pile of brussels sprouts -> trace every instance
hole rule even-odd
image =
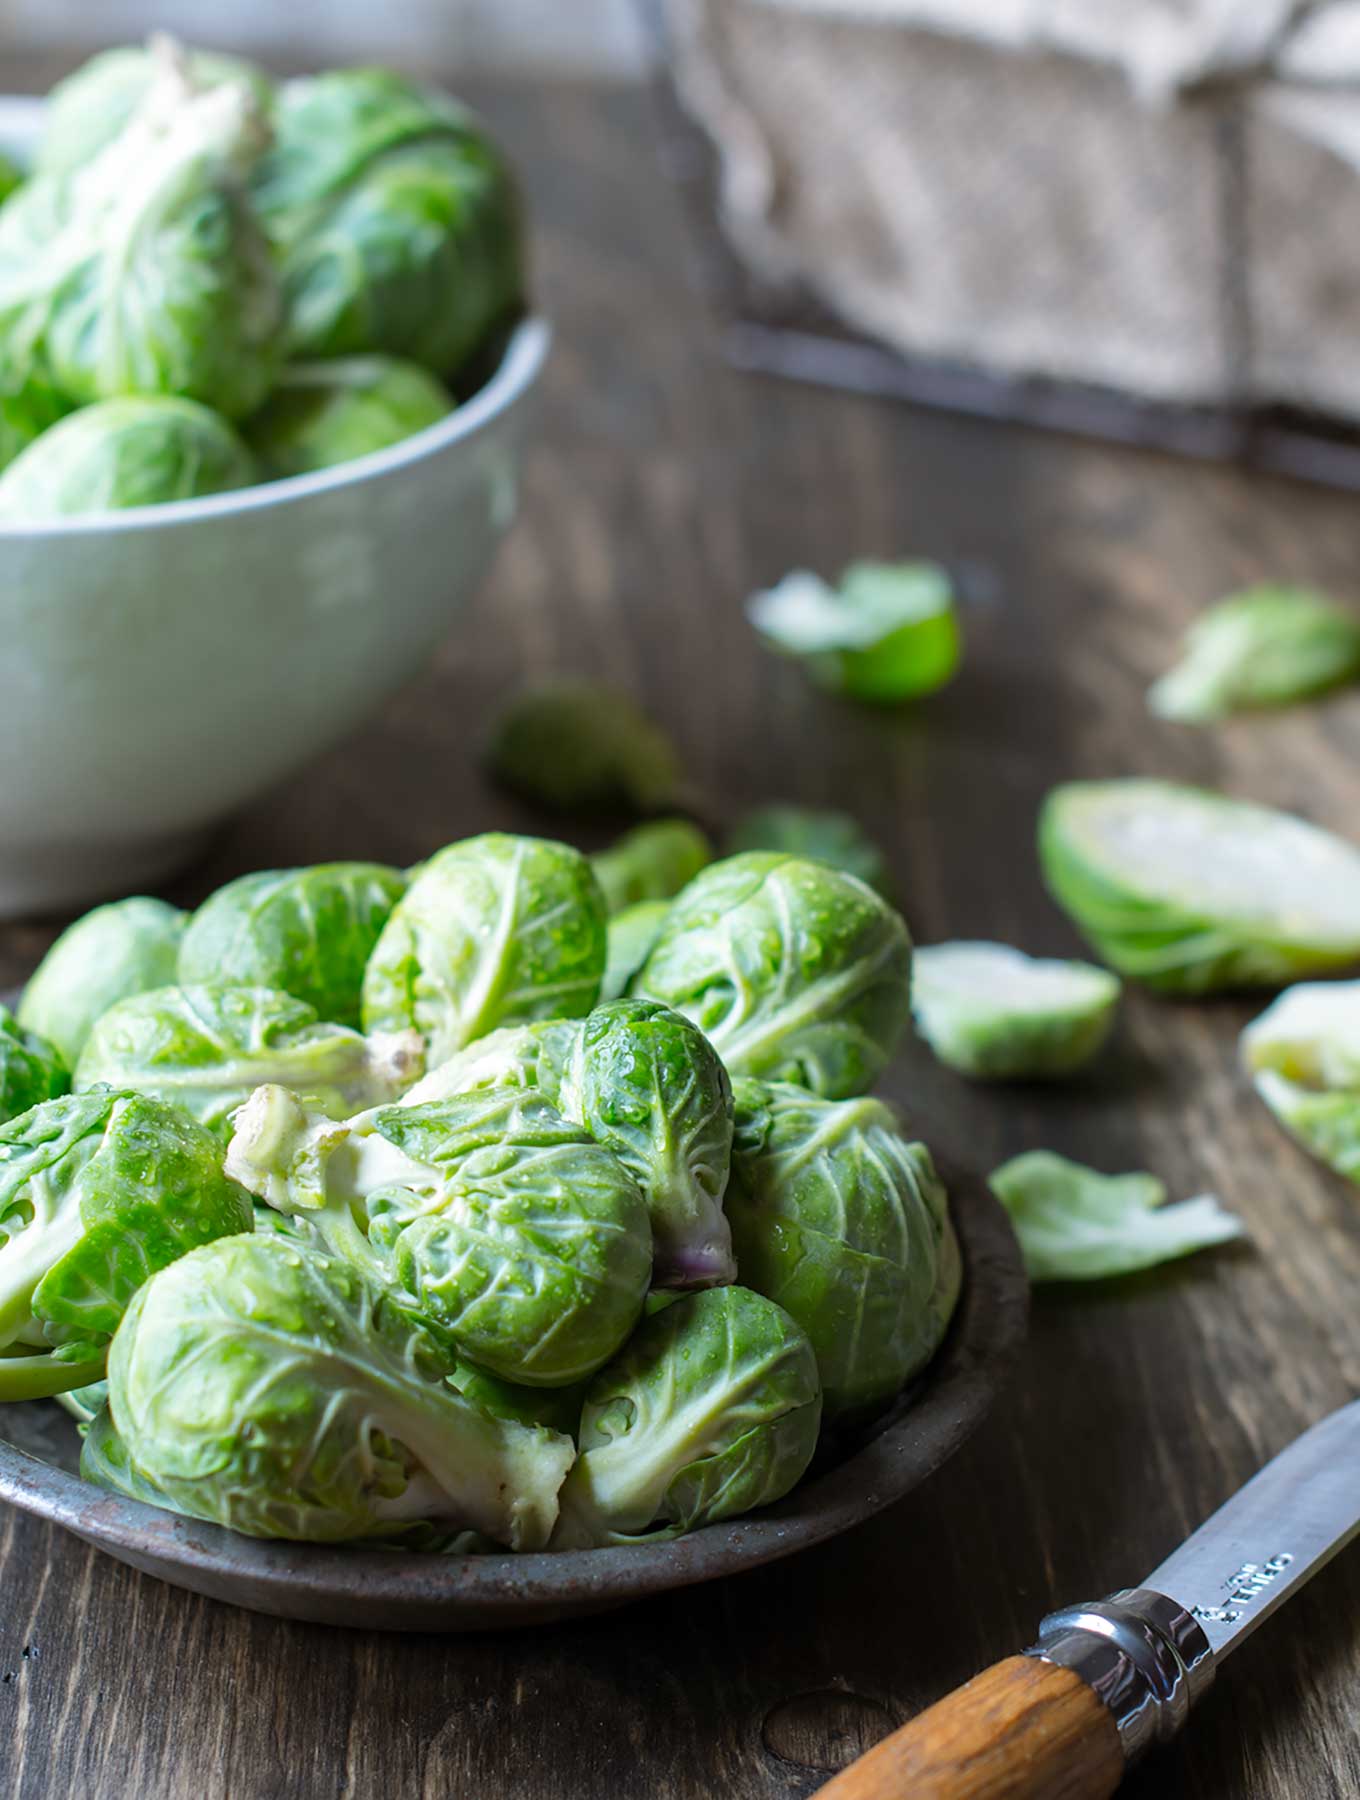
[[[26,175],[0,162],[0,522],[34,521],[201,496],[333,466],[400,441],[443,418],[478,379],[523,300],[523,241],[517,192],[505,161],[478,121],[455,101],[387,71],[353,68],[274,85],[252,65],[159,41],[100,55],[52,91],[34,165]]]
[[[555,841],[493,833],[450,845],[410,872],[348,862],[241,877],[190,915],[146,897],[96,908],[55,942],[0,1036],[0,1401],[58,1396],[83,1424],[82,1474],[116,1492],[253,1535],[309,1541],[372,1540],[457,1551],[592,1548],[672,1535],[776,1502],[802,1478],[824,1436],[879,1415],[938,1350],[960,1289],[959,1253],[932,1157],[869,1092],[908,1025],[912,945],[903,919],[875,889],[845,871],[773,849],[713,861],[703,833],[679,819],[642,827],[594,859]]]

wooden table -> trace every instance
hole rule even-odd
[[[1205,468],[736,376],[722,367],[677,201],[657,161],[651,104],[638,92],[539,87],[477,94],[527,169],[538,212],[541,290],[560,333],[521,521],[489,587],[428,676],[360,735],[238,821],[172,897],[190,903],[239,870],[334,856],[405,861],[486,826],[544,827],[481,784],[474,751],[501,696],[520,675],[585,670],[637,691],[675,733],[698,780],[728,813],[773,796],[852,807],[886,845],[918,937],[989,936],[1045,953],[1077,949],[1072,931],[1043,895],[1031,846],[1037,803],[1059,777],[1139,772],[1202,779],[1359,834],[1360,697],[1200,733],[1150,721],[1142,697],[1194,610],[1236,584],[1272,577],[1357,589],[1357,501]],[[303,1627],[237,1612],[147,1580],[26,1518],[0,1517],[0,1791],[23,1798],[460,1796],[505,1800],[767,1800],[808,1794],[829,1771],[984,1663],[1027,1643],[1044,1609],[1135,1581],[1270,1454],[1360,1388],[1360,1211],[1355,1193],[1287,1144],[1235,1071],[1242,1003],[1173,1004],[1130,995],[1118,1046],[1089,1080],[1049,1091],[974,1089],[910,1049],[886,1086],[922,1136],[983,1172],[1024,1147],[1048,1145],[1110,1170],[1152,1167],[1179,1197],[1210,1187],[1245,1217],[1253,1243],[1135,1279],[1037,1296],[1031,1343],[1006,1404],[929,1488],[851,1536],[778,1567],[582,1624],[495,1639],[435,1641]],[[1144,1769],[1131,1794],[1297,1800],[1360,1794],[1360,1551],[1352,1551],[1233,1661],[1183,1746]],[[948,559],[965,577],[969,656],[959,683],[916,711],[864,713],[812,692],[794,667],[760,652],[740,610],[747,592],[798,564],[833,573],[852,556],[923,554]],[[0,932],[0,982],[20,980],[52,935],[36,923]],[[9,66],[10,86],[52,73]]]

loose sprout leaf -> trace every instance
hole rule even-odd
[[[713,848],[705,833],[686,818],[673,818],[647,822],[622,835],[611,847],[592,856],[591,863],[611,916],[639,903],[670,900],[713,860]]]
[[[1360,850],[1299,818],[1200,789],[1153,780],[1069,783],[1050,793],[1039,823],[1039,854],[1047,886],[1104,960],[1121,973],[1167,991],[1194,993],[1226,988],[1281,985],[1303,975],[1339,970],[1360,960]]]
[[[749,851],[773,851],[817,861],[855,876],[891,899],[891,884],[883,854],[851,814],[837,810],[821,810],[780,803],[757,809],[741,818],[727,836],[725,848],[728,855]]]
[[[601,987],[600,1000],[605,1002],[622,997],[649,956],[659,936],[669,909],[669,902],[665,900],[639,901],[610,917],[607,930],[606,965]]]
[[[70,1086],[70,1072],[54,1046],[40,1035],[24,1030],[7,1007],[0,1005],[0,1124],[17,1117],[39,1103],[65,1094]]]
[[[1257,1091],[1281,1125],[1316,1156],[1350,1180],[1360,1180],[1360,982],[1324,984],[1304,983],[1289,989],[1243,1032],[1240,1044],[1243,1063],[1253,1077]]]
[[[944,685],[957,671],[961,654],[961,637],[950,583],[943,569],[924,563],[887,564],[863,562],[846,569],[838,591],[807,571],[794,571],[772,589],[755,595],[748,603],[748,615],[757,632],[772,648],[802,660],[810,673],[821,685],[856,698],[890,703],[926,694]]]
[[[532,1090],[551,1105],[557,1105],[563,1078],[581,1033],[580,1020],[545,1020],[518,1026],[503,1027],[480,1038],[430,1071],[401,1097],[402,1106],[422,1105],[488,1089]]]
[[[1140,1172],[1109,1177],[1045,1150],[1019,1155],[993,1172],[989,1183],[1011,1217],[1031,1279],[1036,1282],[1097,1279],[1134,1272],[1245,1236],[1243,1224],[1208,1194],[1167,1207],[1165,1186],[1153,1175]]]
[[[1304,589],[1264,585],[1224,600],[1209,609],[1190,627],[1182,661],[1153,685],[1147,698],[1151,710],[1160,717],[1200,724],[1244,710],[1284,706],[1360,677],[1360,618],[1321,595]]]
[[[18,1011],[19,1025],[51,1041],[69,1068],[74,1068],[95,1021],[114,1004],[136,993],[174,982],[180,943],[188,915],[160,900],[139,896],[97,907],[76,921],[55,941],[26,986]]]
[[[571,813],[653,812],[675,804],[684,785],[679,757],[668,735],[630,696],[610,687],[584,680],[556,679],[523,689],[507,702],[494,724],[484,757],[492,778],[510,791],[548,810]]]
[[[918,1031],[941,1061],[965,1075],[985,1079],[1061,1077],[1087,1064],[1109,1037],[1121,989],[1117,976],[1083,962],[1034,959],[1008,946],[983,942],[956,942],[915,948],[911,998]]]
[[[261,466],[271,478],[288,477],[339,465],[394,445],[442,420],[454,407],[450,394],[432,374],[412,362],[390,357],[372,355],[290,365],[282,373],[265,407],[250,420],[246,436]]]

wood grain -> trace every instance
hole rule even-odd
[[[1054,780],[1128,772],[1188,777],[1289,806],[1360,839],[1360,696],[1204,733],[1149,721],[1142,697],[1194,610],[1242,581],[1286,577],[1360,596],[1360,510],[1354,498],[862,399],[741,378],[724,370],[678,205],[656,160],[649,103],[634,91],[530,87],[474,95],[517,152],[535,194],[542,293],[560,333],[520,521],[492,580],[428,674],[361,734],[242,817],[172,896],[190,902],[240,870],[346,855],[413,861],[444,841],[490,826],[553,828],[482,784],[473,753],[503,693],[523,675],[588,670],[633,688],[672,730],[721,816],[774,797],[852,807],[885,846],[917,937],[992,936],[1044,953],[1077,953],[1077,939],[1043,894],[1031,850],[1035,807]],[[616,1615],[509,1639],[442,1643],[254,1619],[141,1578],[26,1518],[0,1515],[0,1793],[8,1800],[323,1800],[800,1800],[871,1741],[1031,1639],[1044,1611],[1136,1582],[1265,1459],[1360,1385],[1360,1213],[1355,1192],[1286,1143],[1237,1075],[1234,1042],[1250,1003],[1181,1005],[1130,995],[1116,1047],[1086,1081],[1054,1089],[969,1087],[912,1046],[885,1086],[923,1135],[975,1170],[1041,1144],[1110,1170],[1154,1168],[1177,1197],[1212,1188],[1247,1220],[1253,1241],[1145,1277],[1038,1296],[1029,1352],[1009,1403],[932,1485],[862,1530],[783,1565]],[[1353,1800],[1360,1791],[1360,1552],[1350,1551],[1232,1660],[1183,1742],[1131,1778],[1134,1800]],[[960,682],[917,711],[865,713],[808,689],[796,668],[757,650],[740,610],[747,592],[798,564],[833,574],[855,555],[946,558],[963,580],[969,657]],[[0,932],[0,982],[20,980],[57,928],[50,920]]]

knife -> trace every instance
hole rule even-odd
[[[1192,1708],[1210,1687],[1220,1664],[1360,1531],[1360,1399],[1327,1416],[1269,1463],[1156,1569],[1140,1588],[1120,1590],[1102,1601],[1063,1609],[1043,1619],[1035,1646],[992,1667],[888,1737],[816,1792],[815,1800],[1101,1800],[1116,1790],[1129,1766],[1182,1729]]]

